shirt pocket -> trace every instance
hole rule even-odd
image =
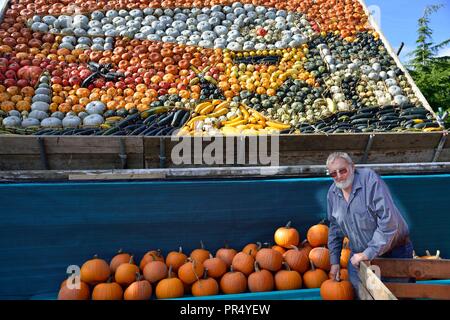
[[[362,230],[367,231],[371,231],[376,229],[376,221],[373,216],[372,216],[368,210],[360,210],[354,213],[355,221],[355,222],[358,227]]]

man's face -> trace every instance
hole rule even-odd
[[[332,177],[335,183],[338,188],[343,189],[347,188],[352,185],[354,176],[353,166],[349,165],[344,159],[338,158],[331,162],[327,168],[330,176]]]

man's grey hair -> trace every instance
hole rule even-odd
[[[326,164],[327,167],[333,162],[337,159],[340,159],[338,158],[345,160],[349,165],[353,165],[353,162],[351,158],[347,153],[343,152],[334,152],[329,155],[327,159]]]

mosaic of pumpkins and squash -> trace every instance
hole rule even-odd
[[[354,297],[352,286],[348,280],[347,266],[349,259],[348,238],[344,239],[340,262],[340,282],[330,278],[329,273],[331,266],[327,247],[328,235],[328,226],[322,223],[312,226],[307,232],[306,239],[302,242],[298,231],[289,224],[275,230],[274,237],[275,245],[256,243],[249,243],[240,251],[227,246],[218,249],[214,256],[201,242],[201,248],[194,249],[188,256],[181,248],[177,251],[168,252],[166,256],[159,250],[152,250],[145,253],[138,265],[133,254],[120,251],[109,262],[96,256],[84,263],[81,267],[79,289],[74,288],[76,278],[68,278],[72,285],[68,287],[66,279],[61,285],[58,296],[59,300],[135,300],[168,299],[187,297],[209,296],[221,294],[237,294],[249,292],[267,292],[277,290],[295,290],[305,288],[319,288],[323,300],[348,300]]]
[[[363,7],[357,0],[294,0],[290,1],[264,0],[155,1],[145,0],[86,1],[82,0],[11,0],[0,25],[0,134],[69,135],[124,135],[143,136],[302,133],[333,133],[391,131],[436,131],[442,129],[417,97],[407,78],[386,49],[378,34],[371,27]]]

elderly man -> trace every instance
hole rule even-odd
[[[328,219],[330,223],[328,246],[330,251],[331,275],[339,281],[340,257],[344,236],[348,237],[350,241],[351,257],[348,266],[349,277],[357,295],[359,287],[358,266],[361,261],[371,260],[376,257],[389,258],[413,258],[413,247],[409,237],[408,226],[394,203],[392,197],[386,184],[373,170],[365,168],[356,169],[351,158],[345,153],[336,152],[329,156],[326,163],[329,175],[333,178],[334,183],[330,188],[327,195],[328,207]]]

